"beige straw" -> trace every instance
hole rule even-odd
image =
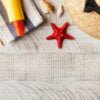
[[[92,12],[88,13],[83,12],[85,4],[85,0],[65,0],[66,4],[66,10],[67,10],[69,14],[72,18],[74,20],[75,24],[79,26],[79,28],[86,32],[88,34],[96,38],[100,39],[100,14],[99,16],[96,12]],[[96,0],[96,1],[100,6],[100,0]]]

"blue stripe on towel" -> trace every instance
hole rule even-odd
[[[26,14],[25,13],[25,17],[26,21],[25,19],[24,23],[28,29],[29,30],[34,29],[35,28],[32,22],[27,18]]]

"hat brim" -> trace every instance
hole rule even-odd
[[[79,26],[79,28],[86,32],[88,34],[96,38],[100,39],[100,15],[95,12],[86,13],[84,12],[85,0],[65,0],[66,6],[66,8],[69,14],[72,18],[74,20],[75,24]],[[100,0],[97,0],[97,2],[100,2]]]

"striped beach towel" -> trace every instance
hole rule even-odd
[[[43,18],[42,17],[35,6],[34,2],[31,0],[22,0],[24,10],[26,19],[25,20],[24,22],[26,27],[26,33],[27,33],[33,30],[37,27],[42,23],[43,23]],[[0,0],[0,41],[1,39],[4,43],[8,43],[16,39],[17,37],[16,33],[12,25],[10,24],[9,23],[6,11],[4,4],[4,0]]]

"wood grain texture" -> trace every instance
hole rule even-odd
[[[33,81],[28,82],[30,81],[25,82],[27,81],[23,81],[21,82],[0,82],[0,100],[100,100],[100,82],[84,82],[86,81],[80,82],[63,82],[59,81],[55,82],[49,82],[37,81],[39,82]]]

